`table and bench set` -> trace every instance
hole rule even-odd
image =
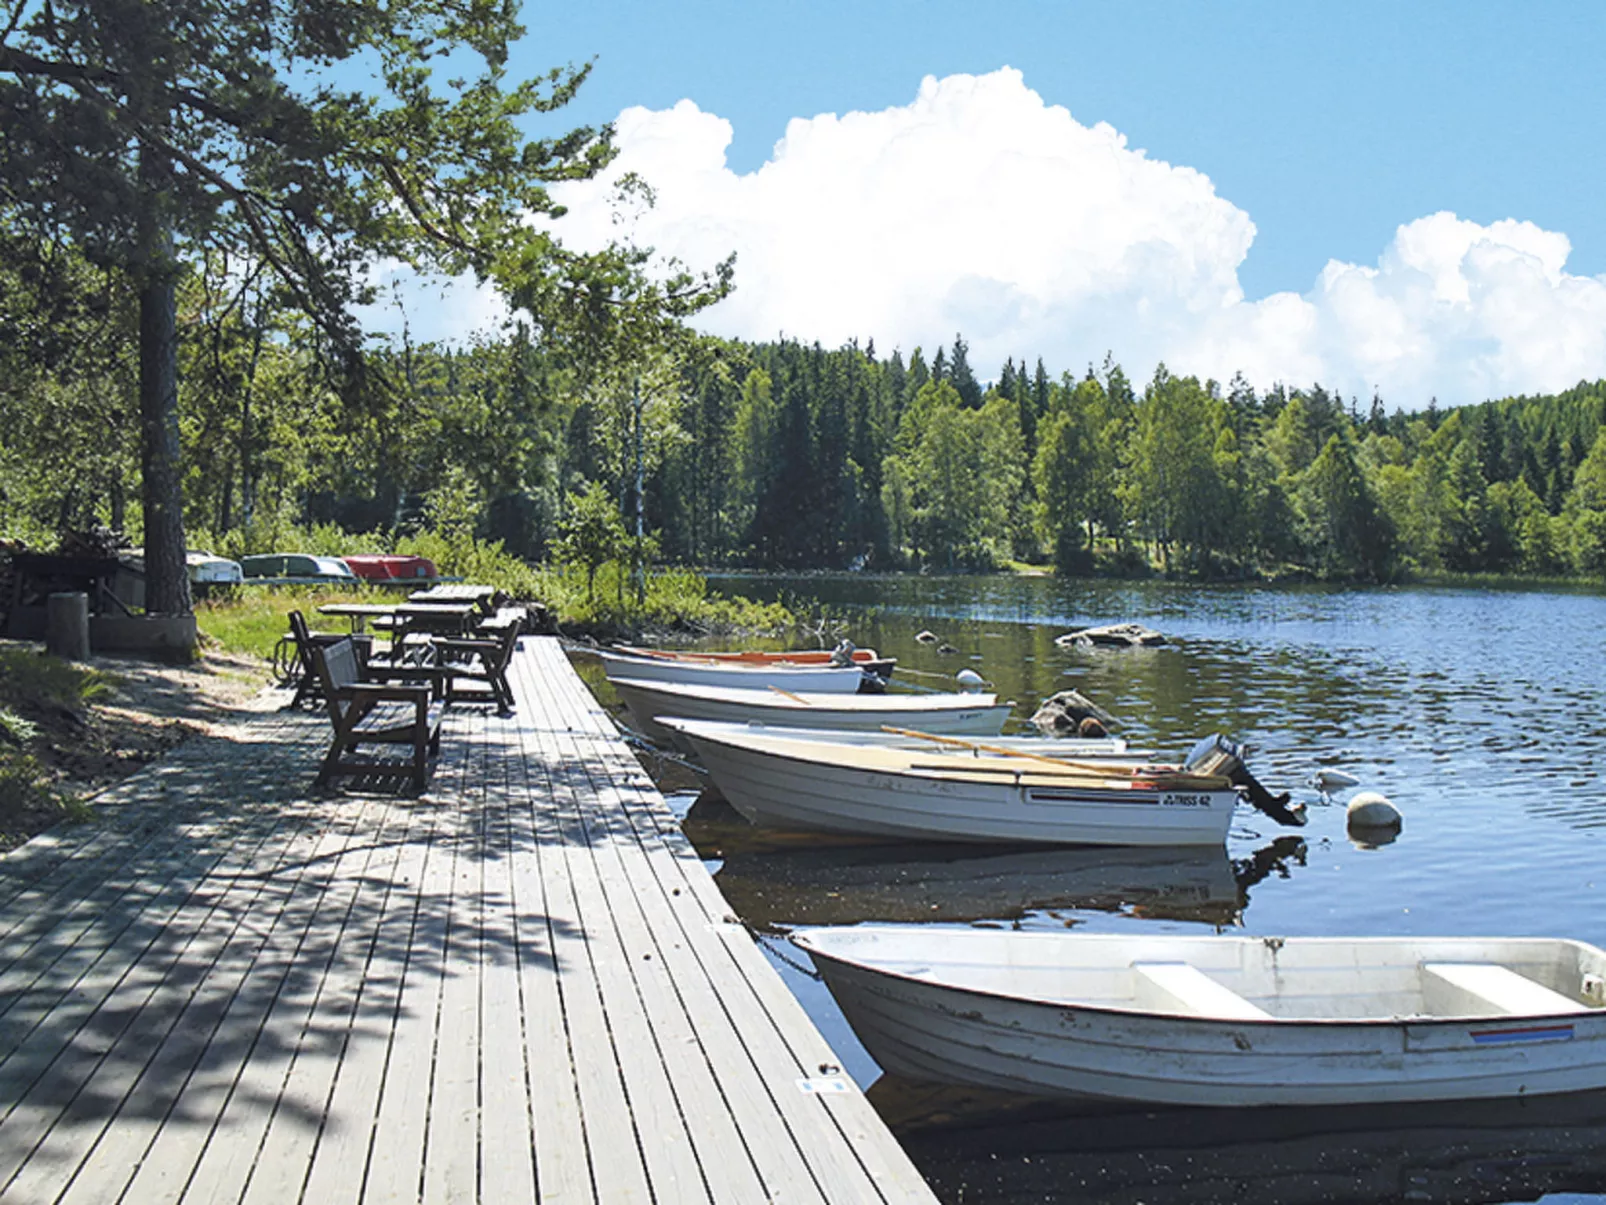
[[[288,617],[301,675],[292,706],[321,697],[335,733],[316,780],[318,787],[331,785],[338,777],[407,778],[414,790],[424,790],[432,757],[438,752],[445,707],[460,703],[491,703],[505,716],[515,704],[506,676],[527,616],[525,608],[507,605],[501,593],[489,586],[447,585],[416,592],[400,605],[333,603],[318,607],[319,614],[349,619],[351,633],[312,632],[299,611]],[[370,627],[390,637],[387,650],[376,649]],[[404,761],[370,752],[375,747],[408,753]]]

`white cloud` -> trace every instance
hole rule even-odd
[[[1052,370],[1079,370],[1109,349],[1139,381],[1162,359],[1175,371],[1227,380],[1239,369],[1258,385],[1319,382],[1365,399],[1377,385],[1389,400],[1416,407],[1435,393],[1444,404],[1565,387],[1584,377],[1606,376],[1606,279],[1567,275],[1568,238],[1516,220],[1481,226],[1443,212],[1402,225],[1374,266],[1330,262],[1308,292],[1245,300],[1237,275],[1256,233],[1248,214],[1217,195],[1208,177],[1149,158],[1108,125],[1085,126],[1029,89],[1018,72],[1006,68],[988,75],[927,78],[908,106],[793,120],[763,167],[740,175],[725,165],[732,126],[687,100],[665,111],[628,108],[617,121],[620,157],[603,178],[554,190],[571,211],[556,228],[568,246],[599,247],[620,233],[609,195],[619,175],[634,170],[653,184],[658,204],[631,218],[635,240],[697,267],[738,251],[737,293],[699,319],[706,331],[750,339],[790,336],[831,345],[873,335],[879,351],[937,347],[963,332],[978,376],[993,376],[1006,356],[1042,357]]]

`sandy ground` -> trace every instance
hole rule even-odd
[[[95,656],[87,664],[107,675],[112,689],[76,713],[63,709],[35,719],[41,735],[28,745],[57,792],[91,805],[97,792],[148,765],[191,735],[204,731],[251,701],[271,681],[267,664],[256,659],[213,652],[188,665],[173,665],[127,657]],[[0,796],[0,851],[11,848],[74,813],[36,799],[24,801]]]

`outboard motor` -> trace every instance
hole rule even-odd
[[[1290,806],[1290,793],[1273,795],[1250,773],[1244,763],[1244,746],[1229,741],[1217,733],[1202,740],[1191,750],[1183,768],[1188,773],[1224,776],[1239,789],[1253,806],[1281,824],[1298,827],[1306,825],[1308,817],[1303,804]]]
[[[845,666],[853,664],[853,655],[856,651],[856,647],[850,640],[843,638],[832,652],[830,661],[833,666]]]

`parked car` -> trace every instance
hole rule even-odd
[[[277,553],[243,557],[240,562],[245,579],[269,579],[299,582],[325,582],[337,584],[356,584],[357,578],[343,560],[337,557],[302,554]]]
[[[191,583],[216,585],[239,584],[243,579],[243,570],[239,562],[204,551],[191,551],[186,554],[187,575]]]
[[[436,566],[430,559],[423,556],[361,554],[346,556],[342,558],[350,569],[359,577],[368,581],[383,582],[402,581],[411,583],[421,581],[432,581],[438,577]]]

